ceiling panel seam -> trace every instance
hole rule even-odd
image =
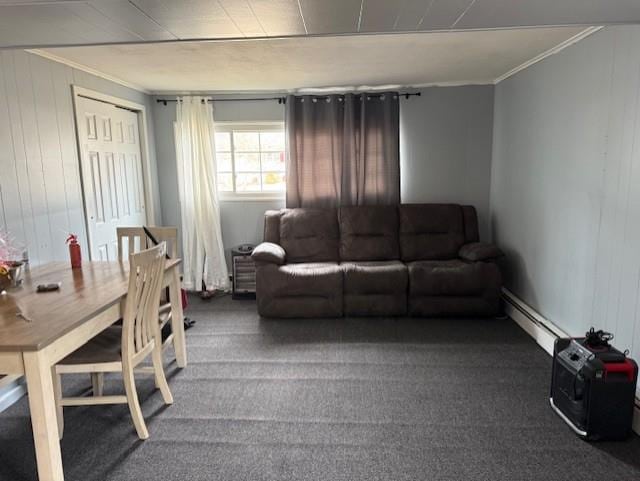
[[[247,36],[246,34],[240,27],[233,18],[228,12],[223,3],[218,0],[217,2],[220,7],[225,14],[233,24],[238,31],[239,32],[246,38]]]
[[[260,19],[256,14],[250,1],[249,0],[245,0],[246,3],[251,12],[258,23],[260,27],[263,32],[265,37],[269,36]]]
[[[416,29],[418,29],[418,31],[420,27],[423,23],[432,7],[435,2],[435,0],[431,0],[424,13],[418,23]]]
[[[302,20],[303,26],[306,34],[308,35],[309,32],[308,31],[305,18],[304,17],[300,0],[297,0],[297,3],[300,16]]]
[[[175,34],[150,15],[139,6],[132,0],[128,0],[129,5],[130,4],[147,18],[155,24],[166,32],[173,36],[175,39],[179,39],[180,37]]]
[[[472,0],[469,4],[450,27],[452,30],[457,25],[470,9],[476,2],[478,0]]]
[[[97,8],[94,4],[87,2],[86,4],[93,10],[97,12],[100,15],[106,18],[111,21],[119,27],[122,30],[138,38],[143,41],[148,39],[135,32],[125,27],[122,23],[108,15],[101,10]]]

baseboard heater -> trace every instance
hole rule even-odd
[[[15,375],[0,376],[0,412],[4,411],[20,399],[26,394],[26,386],[23,376]]]
[[[527,304],[506,288],[502,288],[502,293],[504,301],[505,313],[512,319],[540,345],[548,354],[552,356],[555,339],[559,337],[572,337],[546,318],[545,318],[533,308]],[[636,433],[640,435],[640,397],[636,396],[633,429]]]

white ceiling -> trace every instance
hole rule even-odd
[[[314,88],[358,88],[394,85],[398,87],[417,86],[428,84],[459,84],[490,83],[515,68],[581,33],[585,29],[574,27],[504,30],[290,38],[208,42],[176,42],[170,43],[73,47],[46,49],[45,54],[121,80],[150,92],[287,91]]]
[[[505,28],[528,26],[591,25],[640,22],[640,0],[0,0],[0,48],[148,42],[169,40],[235,38],[386,32]]]

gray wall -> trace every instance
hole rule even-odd
[[[491,225],[495,241],[507,251],[505,285],[518,296],[572,335],[583,334],[591,325],[611,331],[616,335],[615,345],[623,349],[628,348],[640,358],[640,107],[638,103],[640,90],[640,25],[607,28],[498,84],[495,95],[495,116],[491,198]]]
[[[457,202],[475,205],[479,212],[482,238],[486,238],[488,234],[489,191],[493,113],[493,86],[468,86],[464,87],[422,89],[422,96],[401,100],[400,119],[401,141],[401,189],[403,202]],[[179,225],[178,201],[173,126],[175,119],[175,103],[170,103],[166,106],[160,104],[154,105],[154,116],[163,219],[164,225]],[[284,201],[266,201],[262,202],[221,202],[221,220],[225,249],[245,242],[259,243],[262,238],[263,214],[265,210],[284,208]],[[284,121],[284,107],[276,102],[228,102],[214,103],[214,116],[217,121]]]
[[[489,206],[492,141],[494,89],[492,85],[484,86],[438,87],[423,89],[421,96],[401,101],[400,121],[401,197],[403,203],[429,202],[444,203],[450,202],[474,205],[478,212],[481,238],[487,239],[489,234]]]
[[[27,52],[7,50],[0,52],[0,226],[8,229],[17,240],[26,244],[32,264],[69,258],[64,241],[69,232],[77,232],[84,250],[87,245],[72,100],[71,85],[77,85],[146,105],[150,116],[150,96]],[[155,142],[152,119],[148,118],[149,146],[154,183],[152,187],[157,195],[157,173],[155,169]],[[160,221],[159,201],[154,210]]]
[[[174,134],[173,125],[176,118],[175,103],[161,104],[154,101],[153,113],[156,137],[159,183],[161,193],[162,221],[164,225],[180,226],[180,220]],[[229,257],[230,248],[243,243],[259,243],[262,239],[264,212],[269,209],[279,209],[284,207],[284,200],[271,200],[267,201],[224,201],[220,202],[221,218],[221,226],[225,251]],[[241,122],[262,121],[284,121],[284,106],[273,101],[214,102],[214,117],[216,121],[237,121]]]

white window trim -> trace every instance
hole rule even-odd
[[[251,131],[258,129],[262,131],[270,131],[268,130],[279,131],[284,130],[284,122],[280,121],[260,122],[237,122],[233,121],[225,122],[216,122],[214,127],[216,132],[226,132],[246,130]],[[219,200],[223,202],[241,202],[281,200],[285,201],[285,192],[251,192],[247,193],[231,192],[219,192],[218,193]],[[235,169],[235,160],[232,165],[232,168]],[[235,176],[235,170],[231,173]]]

